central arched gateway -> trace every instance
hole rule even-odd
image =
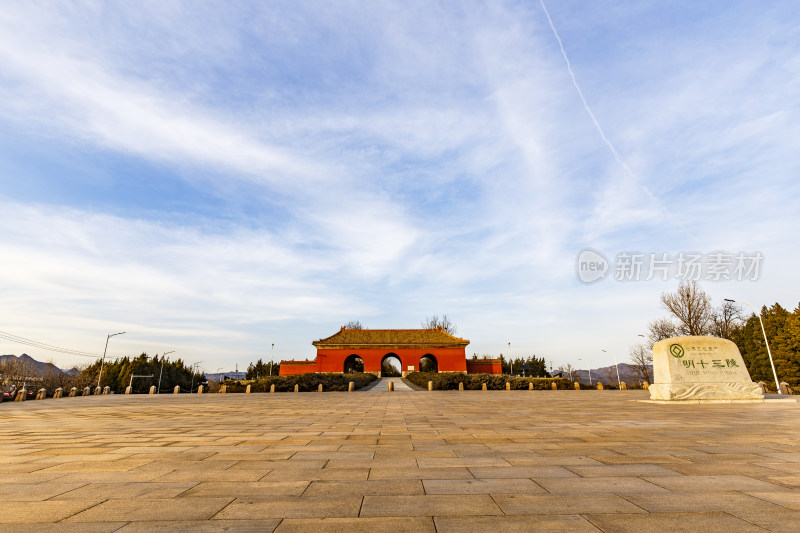
[[[381,360],[381,364],[380,377],[397,377],[403,375],[403,363],[400,357],[395,353],[386,353]]]

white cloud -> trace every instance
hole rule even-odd
[[[253,350],[279,323],[301,353],[318,330],[351,318],[383,320],[386,326],[414,326],[424,315],[443,311],[458,317],[462,332],[480,346],[504,345],[511,336],[519,349],[545,349],[559,357],[574,351],[559,340],[582,326],[581,350],[596,337],[614,337],[611,319],[595,320],[614,307],[617,331],[635,328],[662,288],[651,285],[589,291],[574,284],[573,255],[586,245],[611,253],[632,248],[670,252],[695,242],[674,220],[695,231],[702,247],[777,250],[792,248],[785,227],[798,220],[795,196],[798,64],[791,38],[778,46],[754,45],[781,13],[764,17],[745,40],[728,39],[718,27],[706,34],[674,22],[692,38],[663,43],[672,26],[644,32],[631,22],[651,13],[647,7],[551,6],[589,103],[634,176],[626,175],[611,156],[579,102],[538,5],[361,4],[240,6],[156,3],[131,6],[21,4],[0,14],[0,119],[11,134],[97,151],[121,164],[136,158],[161,166],[166,180],[184,180],[204,197],[220,197],[228,216],[214,220],[129,209],[125,217],[102,214],[90,198],[80,207],[31,205],[7,193],[0,225],[9,276],[1,282],[16,310],[12,323],[35,338],[42,319],[62,332],[80,331],[75,347],[88,350],[97,332],[121,321],[143,335],[119,343],[179,340],[187,351],[222,360],[229,344]],[[780,284],[792,279],[789,266],[775,265],[763,298],[781,298]],[[772,26],[779,35],[792,35],[790,24]],[[0,176],[0,184],[26,177]]]

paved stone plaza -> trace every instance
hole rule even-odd
[[[256,531],[577,531],[800,532],[800,403],[769,404],[659,405],[631,401],[648,397],[644,391],[533,391],[373,392],[79,397],[0,405],[0,529],[4,531]]]

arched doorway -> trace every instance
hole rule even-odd
[[[427,372],[438,373],[438,363],[434,355],[430,354],[426,354],[419,360],[419,368],[418,366],[420,372]]]
[[[381,365],[381,377],[400,377],[401,375],[402,363],[399,356],[394,353],[388,353],[382,358]]]
[[[343,373],[360,373],[364,372],[364,363],[362,358],[356,354],[351,354],[345,359],[343,367]]]

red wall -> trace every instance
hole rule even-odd
[[[450,348],[388,349],[317,349],[318,372],[343,372],[345,359],[350,355],[354,354],[360,357],[364,362],[364,372],[378,373],[381,369],[381,362],[384,356],[391,353],[397,355],[401,362],[401,371],[415,371],[419,369],[419,360],[426,355],[433,355],[436,359],[439,371],[467,372],[465,347]],[[408,366],[413,366],[413,370],[409,370]]]
[[[279,375],[281,376],[313,373],[317,372],[317,361],[281,361],[279,369]]]
[[[487,359],[485,360],[466,360],[467,373],[472,374],[479,373],[502,374],[501,359]]]

